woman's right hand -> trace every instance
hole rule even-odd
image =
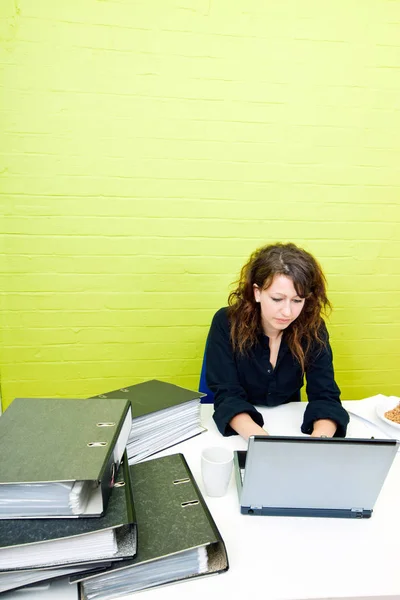
[[[245,413],[239,413],[233,417],[229,423],[232,428],[236,432],[247,441],[251,435],[269,435],[267,431],[261,427],[251,418],[249,414]]]

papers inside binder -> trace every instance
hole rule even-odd
[[[101,512],[103,504],[101,487],[92,481],[78,481],[76,482],[34,483],[20,484],[6,484],[0,485],[0,518],[36,518],[52,516],[57,517],[93,514],[93,511]]]
[[[155,453],[201,433],[206,430],[200,424],[200,399],[195,399],[182,404],[174,405],[165,409],[162,409],[152,413],[133,418],[132,426],[127,445],[129,464],[135,464],[141,462],[149,456]]]
[[[182,552],[150,562],[134,565],[118,570],[105,573],[83,582],[82,587],[84,600],[91,600],[95,598],[106,600],[135,592],[141,590],[183,579],[208,572],[207,550],[204,546]]]
[[[26,586],[43,581],[46,581],[46,587],[50,587],[47,580],[64,576],[71,575],[75,573],[84,571],[86,569],[75,566],[72,567],[51,569],[47,570],[35,570],[29,571],[0,573],[0,593],[2,594],[10,590],[14,590]]]
[[[116,539],[115,530],[111,529],[87,534],[70,538],[60,539],[49,542],[42,542],[21,546],[0,548],[0,571],[13,569],[34,568],[49,564],[56,565],[58,564],[65,565],[87,560],[89,556],[91,561],[110,558],[117,553],[118,549]]]

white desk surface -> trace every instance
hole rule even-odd
[[[204,447],[218,445],[233,449],[246,449],[246,442],[237,436],[223,438],[218,432],[212,418],[213,405],[202,405],[202,421],[209,431],[158,454],[158,456],[182,451],[186,458],[225,542],[228,554],[230,569],[225,573],[152,589],[125,597],[124,600],[187,600],[240,599],[258,596],[266,600],[341,599],[379,598],[400,600],[400,452],[397,456],[376,504],[372,517],[364,520],[313,518],[250,516],[240,514],[236,488],[233,475],[226,496],[219,498],[206,497],[200,474],[200,454]],[[261,408],[269,433],[279,435],[299,435],[305,403],[293,403],[274,408]],[[385,437],[355,417],[351,417],[347,437]],[[343,402],[347,408],[374,420],[373,399],[355,402]]]

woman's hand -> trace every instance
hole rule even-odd
[[[337,423],[329,419],[321,419],[314,422],[313,433],[312,431],[311,437],[320,437],[322,436],[331,437],[335,434],[337,427]]]
[[[261,427],[251,418],[249,414],[245,413],[239,413],[232,418],[229,424],[234,430],[246,440],[252,435],[269,435],[268,432]]]

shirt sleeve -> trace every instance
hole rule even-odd
[[[313,425],[316,420],[323,419],[329,419],[333,421],[337,424],[337,429],[335,433],[335,437],[345,437],[349,418],[348,414],[340,402],[340,390],[334,379],[333,356],[331,347],[329,341],[329,335],[324,323],[321,330],[324,346],[316,345],[311,353],[306,370],[308,405],[305,410],[303,423],[301,429],[302,433],[311,434],[313,430]]]
[[[234,416],[241,413],[248,413],[256,423],[262,427],[264,423],[262,416],[248,400],[247,394],[240,383],[235,359],[230,339],[230,331],[227,313],[226,309],[220,309],[214,316],[209,333],[206,346],[206,383],[214,395],[214,420],[221,434],[225,436],[236,435],[235,431],[230,427],[229,423]]]

